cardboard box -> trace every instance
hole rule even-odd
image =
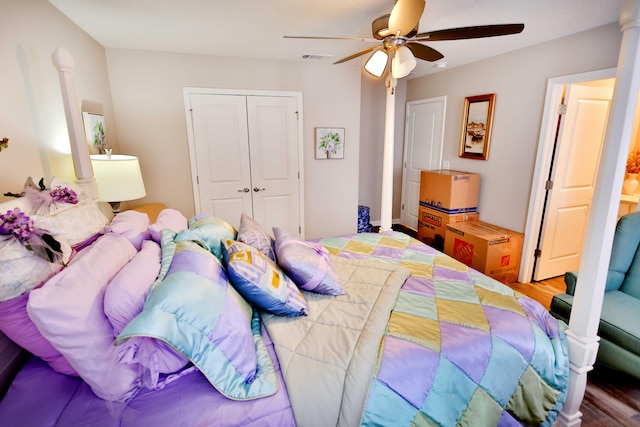
[[[444,253],[477,270],[503,283],[511,283],[517,281],[521,257],[524,235],[516,232],[480,221],[461,222],[446,226]]]
[[[476,212],[478,204],[480,181],[480,174],[450,170],[421,171],[420,200],[420,206],[427,207],[450,215],[452,214],[470,212]]]
[[[433,247],[438,250],[443,251],[444,245],[446,226],[451,223],[457,223],[466,221],[479,220],[479,213],[475,212],[458,214],[446,214],[433,209],[420,206],[419,209],[417,233],[417,239]]]

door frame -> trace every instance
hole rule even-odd
[[[184,87],[183,91],[190,163],[194,206],[196,214],[202,213],[200,199],[195,152],[195,141],[193,127],[192,110],[190,102],[190,95],[195,94],[250,96],[287,97],[296,97],[297,105],[298,162],[298,169],[299,173],[298,182],[300,226],[300,235],[304,240],[305,234],[304,195],[304,158],[303,107],[302,92],[296,91],[278,91],[212,88],[190,87]]]
[[[616,78],[616,68],[605,69],[551,78],[548,80],[535,165],[529,202],[521,262],[518,280],[521,283],[529,283],[532,279],[535,260],[535,252],[542,223],[546,191],[545,187],[551,170],[557,128],[558,112],[558,107],[562,102],[562,98],[565,86],[568,85],[612,78]]]

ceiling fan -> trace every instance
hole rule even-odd
[[[430,32],[418,33],[418,25],[425,7],[425,0],[397,0],[390,14],[376,18],[372,23],[372,30],[373,38],[290,36],[284,38],[309,39],[356,40],[378,44],[339,60],[335,64],[342,63],[366,54],[370,52],[374,52],[365,65],[366,70],[377,77],[382,76],[392,56],[391,73],[393,78],[402,78],[409,74],[416,66],[416,57],[431,62],[440,60],[444,57],[440,52],[419,42],[482,38],[522,33],[525,24],[505,24],[477,26],[454,28]]]

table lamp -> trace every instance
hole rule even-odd
[[[92,155],[90,156],[96,182],[98,189],[98,201],[107,202],[111,205],[114,215],[119,214],[120,202],[138,199],[146,196],[146,193],[139,164],[138,158],[134,156],[109,154],[105,155]]]

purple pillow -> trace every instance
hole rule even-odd
[[[176,232],[183,230],[188,228],[188,220],[179,211],[168,208],[162,210],[159,214],[154,224],[150,225],[148,229],[152,239],[159,244],[162,239],[162,229],[167,228]]]
[[[104,313],[104,293],[109,282],[136,254],[135,247],[123,236],[103,235],[91,246],[79,254],[70,265],[50,280],[43,286],[31,292],[27,306],[28,313],[41,334],[64,356],[97,396],[108,401],[124,402],[134,395],[140,387],[140,372],[138,366],[118,363],[118,351],[114,345],[113,328]]]
[[[276,237],[276,251],[278,264],[294,282],[299,287],[308,291],[322,294],[335,295],[344,294],[343,285],[332,264],[327,250],[319,244],[314,244],[303,241],[293,236],[284,230],[274,226],[273,230]]]
[[[0,302],[0,330],[9,338],[17,344],[31,353],[43,359],[55,371],[63,374],[77,376],[78,374],[61,353],[48,341],[44,338],[28,315],[26,308],[30,295],[26,293],[10,300]]]
[[[263,228],[249,216],[242,212],[237,238],[237,241],[245,243],[257,249],[272,261],[276,262],[276,256],[274,247],[275,243],[275,239],[263,230]]]
[[[131,242],[138,251],[141,249],[143,241],[148,240],[150,236],[148,229],[150,224],[148,215],[143,213],[132,210],[128,210],[117,214],[108,225],[104,229],[104,233],[118,235],[125,237]]]
[[[136,316],[141,312],[147,295],[151,286],[156,279],[160,270],[161,262],[161,252],[160,245],[150,240],[142,242],[142,248],[113,278],[106,289],[104,299],[104,312],[113,327],[114,338],[118,336],[122,329]]]

